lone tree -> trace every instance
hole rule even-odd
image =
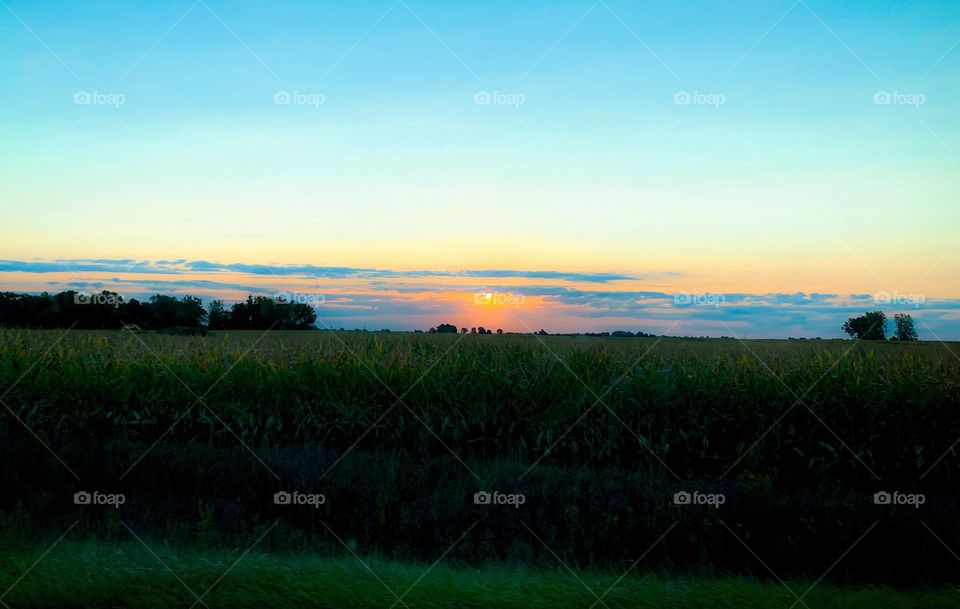
[[[226,311],[223,300],[214,300],[210,302],[208,309],[208,327],[212,330],[220,330],[228,328],[230,320],[230,314]]]
[[[443,323],[436,327],[436,333],[451,333],[455,334],[457,331],[457,327],[451,324]]]
[[[918,341],[918,334],[915,328],[914,321],[910,315],[901,313],[894,315],[894,319],[896,327],[894,337],[899,341]]]
[[[872,311],[858,317],[853,317],[843,324],[842,329],[853,338],[861,340],[884,340],[885,336],[886,316],[882,311]]]

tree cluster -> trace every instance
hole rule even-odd
[[[234,304],[228,313],[222,301],[216,300],[210,303],[208,316],[210,330],[224,329],[312,329],[317,319],[316,311],[307,303],[294,303],[263,296],[248,296],[246,301]]]
[[[189,296],[154,295],[145,301],[134,299],[127,300],[118,294],[108,291],[92,294],[70,291],[55,294],[44,293],[37,295],[4,292],[0,293],[0,326],[41,328],[116,329],[129,325],[145,330],[164,330],[176,328],[193,329],[266,329],[272,327],[279,329],[307,329],[315,327],[316,313],[308,304],[287,302],[267,297],[250,297],[244,302],[234,304],[228,311],[222,301],[214,300],[206,311],[200,298]]]
[[[861,340],[886,340],[887,316],[881,311],[872,311],[860,316],[849,318],[842,326],[843,331],[853,338]],[[913,319],[909,314],[894,314],[895,329],[894,334],[889,340],[906,341],[918,341],[918,336]]]
[[[448,333],[457,334],[457,327],[452,324],[442,323],[435,327],[430,328],[428,332],[431,333]],[[469,329],[465,327],[460,329],[460,334],[494,334],[493,330],[487,329],[481,326],[482,327],[474,327]],[[503,334],[503,329],[497,329],[495,334]]]

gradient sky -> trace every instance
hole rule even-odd
[[[418,0],[259,3],[200,0],[140,3],[1,0],[0,7],[0,265],[0,289],[32,291],[104,286],[133,297],[159,290],[231,298],[256,290],[324,294],[320,317],[334,326],[421,328],[446,322],[555,330],[641,329],[715,335],[836,336],[846,315],[890,297],[887,313],[908,310],[921,320],[921,336],[960,339],[960,120],[960,4],[948,1],[594,2],[426,2]],[[491,306],[473,301],[478,290],[525,296],[519,306]],[[684,305],[674,294],[724,295],[723,303]],[[284,92],[305,103],[274,103]],[[476,103],[487,92],[496,103]]]

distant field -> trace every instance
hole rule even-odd
[[[215,553],[249,544],[251,531],[271,529],[264,547],[272,552],[341,556],[347,548],[401,562],[447,560],[470,566],[494,562],[540,569],[565,565],[597,572],[621,571],[652,545],[633,579],[654,571],[668,577],[753,577],[776,582],[776,577],[841,584],[942,585],[960,581],[948,547],[960,550],[956,488],[960,409],[960,343],[858,343],[851,341],[545,337],[339,332],[234,332],[195,337],[117,332],[0,330],[0,383],[9,412],[0,418],[0,513],[5,531],[18,531],[26,548],[77,523],[70,537],[126,544],[134,530],[151,544],[184,546]],[[73,505],[73,492],[98,489],[126,494],[120,509]],[[324,494],[327,502],[316,508],[275,505],[274,492],[295,490]],[[525,497],[522,507],[475,505],[473,493],[496,490]],[[876,505],[877,491],[925,494],[922,507]],[[678,491],[725,496],[721,507],[676,505]],[[778,593],[745,585],[746,596]]]

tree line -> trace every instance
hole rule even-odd
[[[655,337],[655,334],[650,334],[640,331],[635,332],[620,330],[615,331],[566,333],[554,333],[553,336],[584,337]],[[463,327],[459,329],[460,334],[494,334],[501,335],[505,333],[501,328],[494,331],[481,326],[469,328]],[[442,323],[435,327],[431,327],[428,331],[430,333],[442,333],[455,334],[458,332],[457,328],[454,324]],[[551,335],[542,328],[538,331],[530,333],[542,336]],[[516,333],[508,332],[511,335]]]
[[[74,291],[35,295],[0,291],[0,326],[40,328],[119,329],[127,325],[144,330],[161,330],[182,329],[186,330],[295,329],[314,329],[317,316],[314,308],[305,303],[290,302],[282,298],[252,296],[227,308],[222,300],[214,300],[205,308],[200,298],[187,295],[179,297],[157,294],[144,301],[133,298],[127,300],[115,292],[105,291],[91,294]]]

